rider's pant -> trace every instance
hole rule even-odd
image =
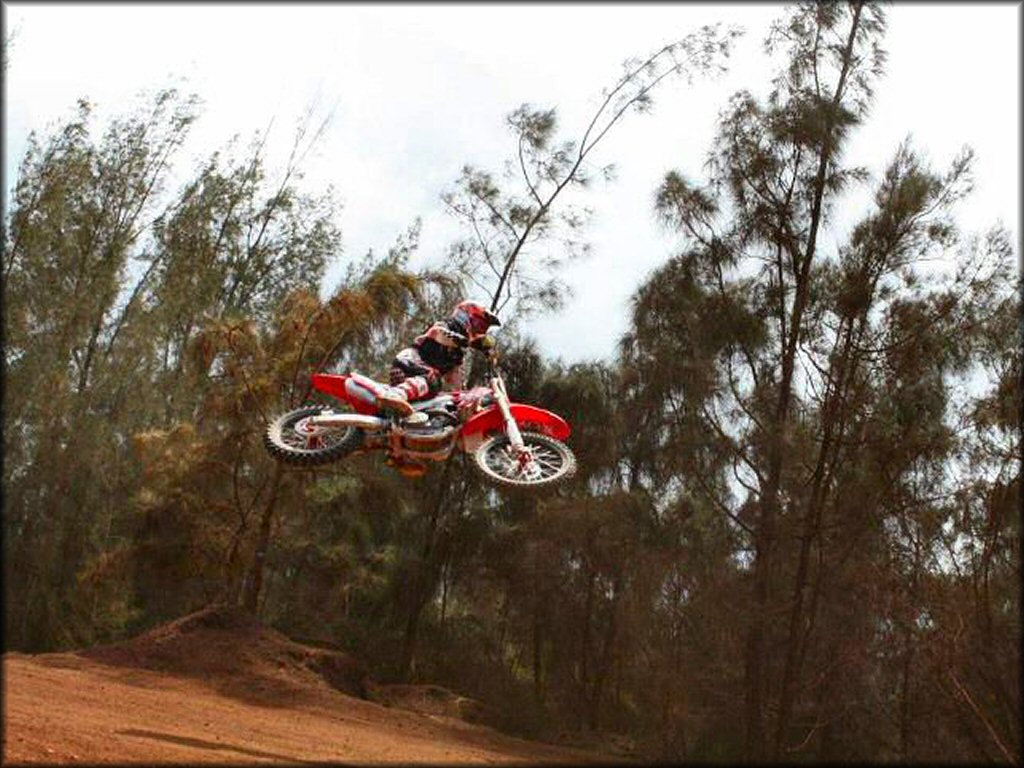
[[[404,392],[408,401],[419,400],[435,393],[440,390],[442,383],[442,377],[441,372],[425,363],[415,347],[407,347],[400,351],[393,360],[389,373],[390,384]]]

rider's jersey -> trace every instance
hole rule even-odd
[[[462,365],[464,358],[464,349],[468,344],[468,340],[457,323],[450,319],[446,319],[435,323],[423,334],[415,338],[413,345],[418,351],[423,362],[436,369],[443,375]]]

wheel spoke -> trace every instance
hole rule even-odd
[[[536,465],[542,475],[549,476],[556,474],[561,469],[561,465],[554,465],[538,462]]]
[[[558,466],[562,463],[558,456],[556,456],[549,454],[543,454],[539,452],[534,452],[533,457],[535,461],[541,462],[549,465]]]
[[[482,466],[495,475],[516,484],[531,485],[545,482],[562,474],[567,469],[567,457],[558,447],[538,438],[524,435],[524,448],[529,452],[530,460],[522,464],[517,452],[506,438],[497,440],[491,445],[482,457]]]
[[[307,431],[306,423],[309,416],[304,417],[292,423],[284,425],[281,436],[282,440],[290,447],[300,450],[318,451],[331,448],[343,441],[348,433],[348,429],[338,429],[315,427],[313,431]]]
[[[363,433],[358,428],[347,426],[321,425],[312,420],[316,417],[333,412],[322,406],[308,406],[282,415],[269,424],[264,434],[264,445],[273,457],[280,462],[299,466],[310,467],[336,461],[359,449],[363,441]]]

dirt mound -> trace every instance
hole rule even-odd
[[[3,763],[163,764],[288,762],[347,763],[581,763],[608,762],[602,755],[516,739],[476,723],[480,704],[435,685],[376,685],[359,662],[340,650],[297,643],[235,608],[211,606],[127,641],[75,652],[36,655],[4,653],[4,720]]]
[[[130,640],[80,651],[74,655],[112,666],[137,668],[201,679],[222,693],[269,706],[288,706],[327,688],[367,699],[367,671],[361,663],[345,653],[301,644],[262,624],[254,617],[232,606],[214,605],[158,627]]]
[[[404,709],[425,714],[459,719],[472,723],[488,723],[487,713],[481,702],[458,694],[440,686],[428,684],[397,684],[379,685],[367,678],[366,686],[369,699],[384,706]]]

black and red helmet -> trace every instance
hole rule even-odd
[[[500,321],[497,316],[482,304],[472,301],[462,301],[452,311],[451,319],[465,329],[465,333],[469,340],[473,341],[480,337],[485,336],[491,325],[500,325]]]

